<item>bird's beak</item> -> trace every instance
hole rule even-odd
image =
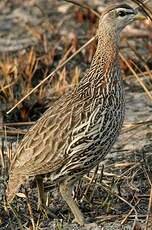
[[[146,18],[147,17],[142,14],[138,12],[135,16],[134,19],[137,20],[145,20]]]

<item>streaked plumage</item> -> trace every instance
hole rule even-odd
[[[77,222],[82,225],[84,221],[82,216],[76,205],[70,196],[69,192],[69,188],[76,181],[98,164],[100,163],[111,148],[115,141],[118,135],[124,119],[124,92],[120,75],[120,70],[118,56],[119,35],[122,29],[128,24],[135,19],[136,13],[129,5],[115,5],[106,9],[103,13],[100,20],[97,34],[98,36],[98,42],[97,49],[90,67],[84,75],[76,88],[69,91],[65,94],[47,110],[44,114],[28,132],[18,146],[15,157],[11,165],[9,183],[8,181],[7,198],[9,204],[11,202],[20,186],[30,176],[50,173],[52,181],[57,181],[60,185],[61,194],[71,208],[75,216]],[[125,12],[126,16],[119,16],[120,11]]]

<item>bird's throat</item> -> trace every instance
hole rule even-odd
[[[107,34],[103,34],[99,36],[98,37],[98,42],[96,51],[91,64],[91,67],[96,66],[97,69],[99,67],[102,72],[105,73],[109,71],[116,62],[118,62],[118,51],[119,49],[117,43],[118,43],[116,37],[111,37],[114,35],[109,33],[110,34],[105,33]]]

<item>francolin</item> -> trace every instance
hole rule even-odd
[[[20,186],[31,176],[37,176],[49,173],[51,180],[59,186],[60,193],[70,208],[78,224],[84,225],[85,221],[83,216],[71,194],[71,189],[75,183],[77,181],[102,161],[109,151],[115,142],[118,136],[123,123],[125,110],[124,88],[120,74],[119,58],[119,54],[120,33],[127,25],[137,19],[141,19],[144,17],[135,9],[126,4],[108,6],[101,15],[97,32],[97,36],[98,42],[95,54],[88,70],[83,75],[78,85],[61,96],[43,115],[27,133],[19,144],[17,148],[15,156],[11,163],[9,179],[7,189],[7,202],[11,203]]]

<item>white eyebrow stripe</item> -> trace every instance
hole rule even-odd
[[[133,9],[121,8],[117,8],[117,10],[118,12],[122,10],[123,11],[124,11],[129,14],[134,14],[134,10]]]

